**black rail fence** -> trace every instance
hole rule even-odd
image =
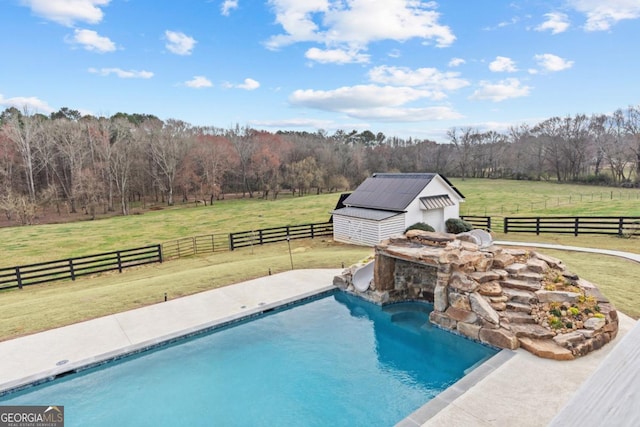
[[[460,216],[461,219],[469,223],[475,228],[490,230],[492,229],[492,218],[489,216],[471,216],[468,215],[464,216]]]
[[[231,250],[229,234],[223,233],[216,233],[218,234],[203,235],[184,238],[162,243],[162,253],[165,260],[175,259],[177,258],[212,252],[227,251]]]
[[[229,234],[229,246],[232,251],[238,248],[297,239],[312,238],[323,236],[333,236],[333,222],[322,223],[298,225],[263,229],[258,230],[233,233]]]
[[[572,234],[577,237],[580,234],[602,234],[609,235],[628,236],[640,234],[640,217],[613,217],[604,216],[600,217],[505,217],[503,229],[505,233],[535,233],[538,235],[542,233]]]
[[[75,280],[77,277],[104,272],[117,270],[121,272],[124,269],[152,263],[158,263],[163,262],[161,245],[152,245],[132,249],[122,250],[94,255],[39,263],[0,269],[0,289],[22,288],[26,286],[67,279]]]

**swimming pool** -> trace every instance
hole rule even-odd
[[[65,377],[61,379],[0,398],[1,405],[65,405],[66,426],[135,425],[357,425],[386,426],[395,424],[464,375],[465,370],[496,353],[495,350],[433,327],[428,322],[428,308],[424,304],[406,303],[381,310],[378,306],[340,292],[246,322]]]

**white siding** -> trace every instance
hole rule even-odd
[[[415,200],[411,202],[407,208],[405,228],[418,222],[424,222],[432,226],[437,231],[442,232],[446,231],[445,221],[450,218],[455,218],[459,217],[459,204],[464,200],[439,176],[435,176]],[[455,204],[447,207],[430,211],[426,210],[420,201],[420,197],[440,195],[448,195]]]
[[[334,230],[333,235],[335,241],[358,245],[369,246],[373,246],[377,244],[381,241],[393,235],[402,233],[405,229],[404,224],[404,215],[397,215],[381,221],[370,220],[343,216],[334,214],[333,218],[334,224]]]

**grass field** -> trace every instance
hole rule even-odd
[[[72,323],[161,301],[165,292],[173,298],[257,277],[291,268],[287,244],[272,244],[180,260],[96,277],[29,287],[23,289],[0,292],[1,317],[0,340]],[[0,229],[0,239],[3,256],[0,265],[5,267],[147,245],[195,235],[232,232],[271,227],[327,221],[340,195],[336,193],[275,200],[247,199],[220,201],[209,207],[178,207],[136,215],[93,221]],[[467,198],[462,210],[463,215],[573,215],[640,216],[640,190],[616,189],[537,182],[492,180],[451,180]],[[640,273],[640,264],[611,257],[589,254],[540,250],[564,260],[575,273],[597,284],[620,310],[636,318],[640,317],[640,293],[636,287]],[[335,244],[329,239],[291,241],[294,268],[337,268],[357,262],[371,254],[371,249]],[[612,236],[570,236],[496,233],[496,239],[530,242],[541,242],[618,250],[640,253],[640,238],[625,239]],[[547,208],[524,213],[522,206],[539,204],[547,200]],[[596,194],[603,194],[602,202]],[[551,208],[553,199],[558,204]]]

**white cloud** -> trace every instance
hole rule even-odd
[[[489,64],[489,69],[494,72],[516,72],[517,68],[514,61],[510,58],[501,56],[497,56],[496,59]]]
[[[569,61],[565,59],[555,55],[551,54],[540,54],[533,57],[537,62],[539,66],[543,68],[545,71],[552,72],[561,71],[572,67],[575,61]]]
[[[119,68],[102,68],[100,69],[92,68],[87,69],[90,73],[97,74],[101,76],[108,76],[113,74],[120,78],[139,78],[148,79],[153,77],[155,73],[151,72],[142,70],[141,71],[133,70],[123,70]]]
[[[570,25],[567,14],[556,12],[552,12],[544,15],[546,20],[534,29],[537,31],[551,31],[551,34],[558,34],[563,32],[567,30]]]
[[[460,58],[453,58],[449,61],[448,66],[451,67],[457,67],[466,63],[466,62],[464,59]]]
[[[469,85],[469,82],[459,77],[461,73],[455,72],[441,72],[434,68],[423,68],[413,69],[402,67],[379,66],[374,68],[369,71],[369,77],[372,82],[397,86],[409,86],[427,88],[436,92],[456,90]]]
[[[463,118],[461,114],[446,106],[434,106],[436,107],[413,108],[386,108],[386,107],[348,111],[345,112],[351,117],[368,120],[374,120],[382,122],[417,122],[428,121],[451,120]]]
[[[67,39],[68,42],[81,45],[85,50],[94,51],[101,53],[112,52],[116,50],[116,45],[108,37],[100,36],[96,31],[84,29],[76,29],[72,38]]]
[[[95,24],[102,21],[104,14],[100,7],[107,6],[111,0],[22,0],[23,4],[31,9],[33,13],[44,18],[66,26],[71,26],[77,21]]]
[[[274,120],[254,120],[249,123],[256,126],[269,127],[279,129],[297,127],[322,129],[332,127],[334,126],[333,122],[328,120],[324,120],[305,118],[290,118],[292,119]]]
[[[640,18],[640,3],[636,0],[568,0],[568,4],[576,10],[587,15],[587,20],[584,27],[586,31],[606,31],[621,20],[634,19]]]
[[[238,8],[238,0],[224,0],[221,6],[221,14],[225,16],[227,16],[230,14],[231,10]]]
[[[196,44],[197,43],[195,39],[181,32],[176,32],[167,30],[165,33],[165,37],[167,41],[165,47],[171,52],[178,55],[190,55]]]
[[[370,56],[365,54],[358,53],[357,51],[348,51],[341,49],[328,49],[324,50],[315,47],[308,49],[304,56],[311,60],[321,63],[336,63],[340,64],[353,63],[365,63],[369,62]]]
[[[20,97],[4,98],[2,94],[0,94],[0,105],[6,108],[14,107],[20,110],[33,111],[38,112],[49,113],[55,111],[45,102],[36,97]]]
[[[269,0],[270,4],[273,8],[276,15],[276,22],[282,26],[284,33],[271,37],[266,43],[267,48],[274,49],[300,42],[313,42],[325,45],[329,49],[339,48],[348,52],[365,50],[370,42],[385,40],[393,40],[401,42],[415,38],[422,39],[439,47],[450,46],[455,40],[455,36],[449,27],[439,23],[440,14],[434,10],[436,2],[427,2],[412,0],[387,0],[383,1],[361,0],[352,0],[348,2],[330,2],[326,0]]]
[[[327,91],[321,90],[295,90],[289,99],[290,104],[328,111],[347,111],[355,109],[367,109],[379,107],[399,106],[409,102],[428,97],[432,95],[430,91],[407,87],[382,86],[374,85],[356,85]]]
[[[191,88],[201,88],[212,87],[213,85],[211,81],[209,80],[204,76],[194,76],[191,80],[184,82],[184,85]]]
[[[223,87],[228,88],[232,88],[248,90],[254,90],[260,87],[260,83],[259,82],[255,80],[250,78],[246,78],[243,83],[239,84],[235,84],[227,82],[223,83]]]
[[[490,100],[495,102],[499,102],[508,99],[526,96],[530,94],[531,87],[527,86],[522,86],[519,80],[514,78],[510,78],[494,83],[483,81],[480,82],[480,89],[476,90],[470,98],[470,99],[483,100]]]

